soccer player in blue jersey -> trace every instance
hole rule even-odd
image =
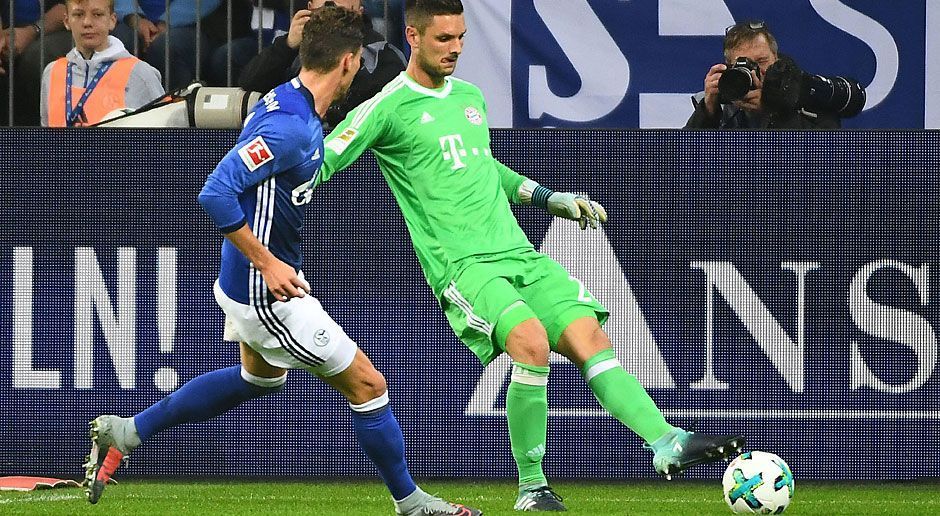
[[[301,48],[302,69],[299,76],[269,92],[248,116],[238,142],[208,178],[198,200],[224,234],[220,275],[213,291],[225,315],[225,339],[240,342],[241,365],[205,373],[132,418],[102,415],[90,422],[92,447],[86,466],[87,499],[96,504],[107,483],[125,456],[158,432],[180,424],[208,420],[244,402],[279,390],[286,380],[287,369],[303,369],[315,374],[346,397],[352,410],[356,438],[379,471],[393,497],[396,514],[408,516],[479,516],[482,512],[429,495],[416,486],[405,463],[403,435],[390,407],[385,378],[312,296],[301,271],[300,232],[305,208],[324,158],[323,133],[320,120],[332,103],[343,98],[359,67],[362,41],[360,15],[334,5],[314,10],[304,29]]]

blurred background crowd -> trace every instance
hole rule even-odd
[[[56,94],[60,88],[55,80],[49,91],[44,91],[44,71],[49,66],[48,75],[55,74],[54,62],[66,57],[73,48],[80,50],[72,57],[63,61],[63,70],[75,75],[68,84],[85,88],[93,81],[99,60],[125,57],[121,50],[150,66],[138,66],[141,76],[126,83],[127,96],[126,107],[137,108],[165,92],[172,92],[197,81],[208,86],[237,86],[264,92],[289,77],[300,40],[290,33],[299,34],[308,11],[324,4],[326,0],[62,0],[3,0],[0,4],[3,29],[0,41],[0,125],[38,126],[47,113],[41,95]],[[340,0],[334,3],[364,12],[367,45],[372,44],[374,52],[365,54],[391,68],[385,74],[389,79],[404,69],[403,40],[403,0]],[[81,46],[90,41],[91,52],[82,59]],[[91,12],[99,9],[105,11],[99,21]],[[104,32],[102,38],[94,40],[94,31]],[[104,49],[94,53],[96,44]],[[158,73],[147,73],[150,67]]]

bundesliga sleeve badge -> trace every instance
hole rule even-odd
[[[264,164],[274,159],[273,154],[261,135],[257,136],[238,150],[238,154],[251,173]]]
[[[351,128],[347,128],[334,138],[331,138],[325,145],[325,147],[331,150],[337,155],[341,155],[352,142],[358,134],[358,130]]]

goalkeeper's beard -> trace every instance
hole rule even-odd
[[[453,74],[456,69],[456,64],[458,56],[454,56],[454,67],[452,70],[446,71],[440,63],[440,58],[436,64],[422,58],[417,61],[421,69],[435,82],[443,81],[444,78]]]

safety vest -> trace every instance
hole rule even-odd
[[[83,108],[85,116],[85,121],[78,120],[74,125],[79,126],[94,124],[101,121],[108,113],[125,107],[125,90],[133,68],[140,60],[134,57],[127,57],[116,60],[104,74],[97,85],[89,96]],[[64,57],[55,61],[51,71],[48,102],[48,126],[53,127],[66,127],[65,93],[68,59]],[[72,109],[74,109],[86,88],[73,84],[71,93]]]

